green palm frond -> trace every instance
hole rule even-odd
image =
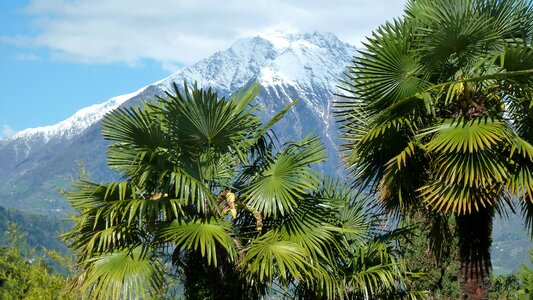
[[[418,44],[417,48],[421,53],[422,61],[432,66],[441,64],[438,70],[443,76],[447,67],[455,68],[464,66],[477,57],[500,52],[507,39],[516,38],[526,36],[531,32],[531,5],[526,1],[506,1],[496,0],[482,1],[460,0],[448,0],[444,1],[413,1],[408,3],[406,12],[422,30],[419,31],[415,38]]]
[[[510,196],[521,197],[524,214],[531,215],[533,147],[533,70],[532,59],[533,7],[530,0],[408,0],[403,18],[377,28],[364,44],[365,48],[354,61],[342,83],[343,99],[336,103],[336,117],[341,126],[342,149],[354,186],[370,188],[383,207],[394,213],[400,212],[403,217],[423,215],[437,226],[430,234],[444,236],[447,219],[442,216],[471,214],[476,211],[501,212],[511,203]],[[384,289],[396,286],[392,282],[399,279],[397,275],[408,271],[394,255],[390,259],[375,263],[396,272],[388,278],[392,285],[383,284]],[[356,280],[368,287],[376,287],[380,277],[362,277]],[[358,297],[374,298],[379,289],[353,288],[362,290]],[[432,239],[433,248],[442,248],[442,243]],[[383,293],[383,298],[393,298],[392,294]]]
[[[494,0],[488,0],[484,1],[475,1],[476,5],[476,11],[489,19],[493,30],[498,30],[505,39],[513,39],[527,37],[529,36],[533,29],[533,9],[532,9],[530,0],[514,0],[510,1]]]
[[[76,227],[64,236],[70,247],[77,251],[77,262],[83,270],[77,283],[94,298],[149,298],[156,295],[162,284],[161,258],[171,254],[171,262],[179,274],[184,274],[185,279],[179,278],[189,290],[199,287],[218,296],[214,283],[243,290],[245,295],[264,295],[272,281],[287,287],[299,281],[318,295],[332,297],[343,294],[345,290],[336,265],[345,258],[350,243],[361,245],[372,235],[367,211],[346,186],[334,187],[321,183],[322,175],[312,166],[325,160],[325,149],[317,137],[306,137],[302,141],[286,143],[278,152],[271,128],[297,103],[292,102],[264,125],[260,124],[251,103],[259,91],[259,84],[255,84],[234,94],[230,100],[218,97],[216,92],[185,85],[181,91],[174,84],[174,93],[167,93],[167,98],[145,103],[138,107],[122,108],[106,116],[103,127],[105,138],[111,141],[108,153],[110,166],[122,173],[124,181],[99,184],[84,180],[77,181],[66,197],[79,214],[72,216]],[[221,189],[226,186],[231,187],[237,196],[237,216],[230,222],[220,215],[220,205],[226,201]],[[374,139],[383,137],[378,133]]]
[[[137,180],[141,186],[143,183],[139,178],[144,177],[152,180],[157,174],[157,170],[166,168],[170,165],[168,151],[169,147],[168,140],[161,118],[160,106],[154,103],[143,103],[141,107],[118,108],[106,115],[102,121],[102,133],[104,138],[113,142],[109,147],[107,153],[109,166],[127,176]]]
[[[470,0],[448,0],[437,3],[428,1],[414,2],[414,6],[418,5],[424,7],[421,9],[423,13],[413,17],[417,20],[424,29],[418,32],[418,39],[421,45],[420,50],[422,53],[422,61],[435,65],[442,63],[454,63],[460,65],[474,56],[484,53],[486,50],[485,46],[495,42],[500,38],[502,32],[500,28],[494,28],[491,26],[494,22],[485,14],[479,14],[474,10],[475,2]],[[449,60],[450,57],[456,58],[456,61]]]
[[[399,133],[405,129],[410,132],[414,132],[414,128],[410,120],[404,118],[395,119],[390,121],[384,122],[377,122],[374,120],[370,120],[373,121],[371,124],[372,129],[371,129],[361,138],[360,143],[365,143],[370,142],[374,140],[378,140],[381,138],[387,138],[387,136],[393,135],[395,131]]]
[[[369,185],[376,187],[380,181],[376,179],[382,177],[386,169],[386,164],[393,158],[401,154],[409,144],[412,139],[413,131],[412,123],[406,119],[399,119],[376,126],[370,128],[359,141],[355,141],[355,146],[346,145],[346,148],[350,148],[353,150],[344,158],[349,167],[353,167],[351,174],[357,179],[356,183],[360,188],[365,188]]]
[[[514,121],[513,126],[517,135],[526,140],[532,143],[533,139],[533,103],[531,99],[533,99],[533,88],[529,90],[522,89],[519,93],[509,97],[510,100],[508,104],[509,110],[509,114]]]
[[[270,119],[267,124],[264,125],[256,135],[256,140],[260,138],[269,131],[272,127],[274,125],[285,116],[288,111],[294,106],[298,103],[299,100],[293,100],[291,103],[286,106]]]
[[[134,189],[126,182],[112,182],[106,186],[84,181],[79,181],[72,192],[67,193],[68,201],[75,207],[84,213],[78,216],[73,216],[75,223],[74,230],[63,236],[69,243],[70,247],[79,251],[79,262],[87,259],[98,253],[108,252],[118,248],[134,246],[150,240],[149,236],[156,222],[184,218],[184,208],[188,203],[182,199],[173,198],[163,194],[148,195],[138,194],[139,190]]]
[[[509,177],[505,157],[501,157],[501,149],[512,139],[512,132],[505,122],[488,119],[461,121],[455,123],[448,121],[443,124],[428,130],[420,135],[420,139],[429,134],[436,133],[424,147],[434,158],[434,172],[439,180],[445,185],[458,184],[470,187],[489,187],[495,184],[501,184]]]
[[[337,298],[341,299],[382,297],[387,298],[423,299],[423,293],[407,290],[406,283],[410,276],[404,262],[399,259],[398,252],[393,240],[404,231],[399,231],[389,234],[383,234],[381,218],[374,213],[375,208],[370,204],[369,200],[356,194],[349,186],[342,185],[334,181],[325,181],[315,196],[330,204],[335,208],[331,222],[336,225],[335,236],[340,242],[340,248],[336,247],[336,263],[322,264],[328,260],[313,258],[313,265],[317,268],[312,278],[305,278],[300,281],[297,290],[299,297],[316,297]]]
[[[443,122],[443,124],[427,130],[418,137],[421,139],[432,134],[431,138],[423,147],[433,158],[433,166],[434,182],[422,186],[419,190],[424,201],[433,207],[443,211],[450,211],[461,214],[469,213],[473,210],[478,210],[482,207],[492,206],[503,186],[510,176],[507,157],[501,155],[501,151],[510,143],[513,135],[511,130],[506,123],[488,118],[481,118],[468,121],[463,120]]]
[[[519,196],[525,201],[533,202],[533,170],[528,166],[521,166],[517,168],[517,173],[510,177],[509,181],[507,186],[511,194]]]
[[[529,232],[531,238],[532,236],[533,238],[533,201],[529,201],[525,200],[520,202],[520,207],[521,213],[525,221],[525,225]]]
[[[435,182],[431,182],[419,188],[420,195],[425,203],[429,205],[433,208],[443,212],[453,212],[457,214],[469,214],[473,211],[479,211],[483,208],[491,207],[498,198],[498,196],[503,190],[501,186],[495,186],[491,189],[487,188],[471,188],[467,186],[455,185],[445,185],[441,182],[437,181]]]
[[[231,228],[231,224],[225,221],[217,220],[213,218],[206,219],[198,219],[187,222],[185,221],[174,221],[163,226],[160,230],[158,235],[164,241],[174,243],[179,249],[199,251],[201,255],[207,259],[207,263],[216,266],[218,263],[218,258],[221,254],[226,254],[229,260],[235,260],[237,253],[236,245],[230,234]],[[226,251],[223,253],[219,252],[221,248]]]
[[[500,64],[503,69],[507,71],[517,71],[524,70],[533,69],[533,49],[531,45],[526,45],[518,40],[512,40],[510,43],[506,44],[503,53],[497,58],[499,59],[495,62]]]
[[[387,163],[387,169],[395,168],[399,170],[406,167],[408,162],[413,159],[414,159],[415,155],[421,150],[420,147],[420,143],[418,142],[412,141],[407,144],[407,145],[399,154],[394,157],[388,162]]]
[[[506,107],[513,122],[513,126],[519,136],[530,142],[533,142],[533,76],[529,74],[526,75],[503,79],[501,85],[508,95],[506,99]],[[500,62],[505,69],[511,71],[519,71],[529,69],[533,69],[533,48],[529,45],[518,44],[509,46],[505,49],[505,53],[502,57]]]
[[[345,142],[344,147],[346,148],[360,140],[366,135],[370,124],[371,119],[370,114],[365,111],[362,107],[362,103],[348,103],[347,105],[352,112],[346,113],[341,109],[345,109],[348,107],[343,107],[344,104],[339,102],[334,103],[335,107],[339,109],[336,116],[340,123],[340,130],[345,134],[342,138]]]
[[[373,241],[361,247],[355,248],[351,259],[348,265],[349,271],[346,275],[347,289],[352,297],[359,297],[365,299],[371,299],[377,295],[386,295],[391,292],[401,294],[403,289],[404,293],[415,295],[415,293],[409,293],[400,283],[407,278],[407,270],[404,262],[396,258],[394,247],[390,242]]]
[[[303,247],[296,243],[283,240],[275,232],[270,232],[253,241],[246,249],[246,254],[239,265],[248,272],[252,278],[255,277],[261,281],[265,280],[270,281],[274,280],[279,275],[281,280],[285,280],[290,276],[296,279],[308,278],[314,275],[315,268],[311,263],[309,252]]]
[[[501,155],[502,149],[512,140],[512,132],[506,123],[490,119],[483,118],[468,121],[448,122],[428,130],[419,136],[420,138],[435,133],[424,147],[434,158],[432,171],[435,175],[435,181],[420,188],[421,194],[425,201],[429,204],[444,211],[452,211],[458,213],[470,212],[494,203],[495,197],[510,176],[506,158]]]
[[[411,35],[413,34],[411,26],[401,21],[395,21],[393,24],[389,23],[377,29],[365,44],[366,50],[360,52],[361,56],[355,58],[354,65],[356,66],[350,70],[351,84],[357,88],[353,90],[357,95],[363,99],[371,98],[378,100],[371,103],[366,104],[371,111],[377,112],[391,104],[406,97],[411,96],[423,90],[426,85],[425,80],[420,76],[419,63],[416,57],[411,52]]]
[[[533,203],[533,169],[530,164],[533,159],[533,146],[525,140],[515,136],[510,156],[513,160],[512,172],[506,185],[507,189],[511,194],[519,197],[524,201]]]
[[[163,271],[160,262],[144,253],[140,247],[130,251],[126,249],[121,250],[117,250],[111,253],[99,255],[86,262],[88,266],[82,274],[77,279],[79,288],[83,291],[88,291],[89,295],[95,299],[131,299],[141,297],[145,297],[149,298],[156,295],[163,286]]]
[[[379,195],[380,205],[387,211],[393,213],[401,212],[406,213],[412,208],[418,206],[418,194],[415,189],[426,179],[429,163],[427,155],[425,154],[419,141],[414,140],[408,143],[406,147],[398,154],[387,162],[384,173],[379,183]]]
[[[369,204],[365,201],[359,201],[340,208],[338,212],[338,219],[341,224],[340,231],[344,236],[346,245],[350,247],[356,247],[364,244],[366,240],[370,238],[373,228],[373,223],[377,221],[377,220],[373,218],[378,216],[368,212],[366,208],[362,207],[363,204]]]
[[[306,248],[315,261],[321,258],[328,260],[334,260],[335,256],[332,250],[341,248],[337,242],[333,233],[339,229],[329,223],[334,214],[334,208],[331,203],[315,197],[307,197],[299,202],[297,207],[293,212],[286,215],[281,221],[281,223],[275,230],[279,235],[282,240],[294,242]]]
[[[106,185],[95,183],[85,180],[80,180],[75,182],[69,191],[66,192],[67,201],[72,205],[75,210],[82,211],[93,210],[98,208],[104,204],[107,189]]]
[[[172,143],[178,145],[194,158],[198,154],[209,151],[223,153],[228,151],[232,148],[238,151],[242,141],[252,137],[250,136],[259,129],[259,118],[251,113],[252,108],[251,102],[259,92],[259,85],[255,82],[248,89],[244,89],[236,93],[230,102],[224,98],[218,98],[217,93],[210,89],[206,90],[199,89],[195,84],[191,91],[185,83],[182,93],[174,83],[174,94],[167,93],[168,99],[159,99],[166,105],[164,113],[168,121],[169,131]]]
[[[480,188],[490,188],[495,186],[504,184],[509,176],[509,172],[506,165],[506,161],[501,156],[494,153],[478,152],[479,153],[467,154],[455,153],[438,156],[435,160],[434,173],[437,180],[445,185],[453,185],[455,184],[471,188],[475,187]]]
[[[92,256],[93,252],[100,253],[98,252],[110,251],[114,248],[137,243],[142,236],[136,227],[128,227],[126,223],[121,223],[119,220],[120,216],[115,215],[103,214],[104,211],[108,211],[112,206],[113,200],[120,199],[120,194],[127,194],[128,186],[126,183],[116,183],[122,188],[109,192],[107,186],[102,185],[80,180],[75,185],[71,191],[67,192],[67,199],[72,206],[83,213],[78,216],[73,216],[75,223],[73,231],[64,235],[72,248],[80,251],[80,260],[86,259]]]
[[[338,103],[337,119],[341,122],[347,165],[353,168],[352,174],[357,185],[380,189],[381,199],[400,204],[413,197],[417,188],[423,185],[423,180],[408,177],[407,166],[421,166],[408,171],[433,179],[437,178],[444,184],[459,183],[472,187],[478,183],[482,186],[504,183],[510,175],[508,162],[500,153],[509,153],[515,128],[521,137],[533,141],[533,121],[530,97],[533,93],[528,57],[532,55],[529,39],[533,21],[531,6],[528,1],[491,1],[452,0],[432,1],[408,1],[405,18],[377,29],[365,44],[360,58],[356,58],[343,90],[351,94]],[[415,87],[399,79],[393,82],[385,77],[403,73],[403,78],[413,77],[421,83]],[[415,155],[409,145],[418,141],[426,157]],[[506,116],[503,112],[507,107],[516,120],[511,124],[503,120]],[[394,71],[398,64],[403,61],[405,73]],[[464,189],[459,186],[450,188],[457,191]],[[410,93],[399,93],[403,88]],[[438,176],[429,176],[432,171]],[[492,186],[491,190],[502,190]]]
[[[331,206],[329,214],[324,214],[323,218],[330,224],[335,225],[335,231],[342,233],[346,243],[345,245],[361,245],[371,237],[373,229],[379,222],[379,214],[374,211],[375,206],[371,201],[369,197],[354,189],[346,183],[341,184],[338,180],[334,180],[327,178],[322,184],[319,189],[313,196],[317,198]]]
[[[419,139],[426,135],[436,133],[429,142],[424,145],[427,150],[436,153],[472,153],[494,148],[494,146],[511,139],[512,133],[508,125],[501,121],[488,118],[480,118],[467,121],[465,120],[447,120],[440,125],[429,129],[422,134]]]
[[[167,176],[170,184],[172,184],[171,188],[171,192],[174,193],[174,197],[185,200],[189,204],[194,204],[198,212],[206,213],[208,211],[219,211],[217,200],[207,184],[191,175],[181,168],[176,168],[170,172],[162,172],[161,176]]]
[[[271,216],[284,215],[288,212],[292,212],[297,205],[298,201],[302,200],[306,192],[314,189],[319,182],[319,174],[310,165],[324,160],[325,149],[317,137],[305,139],[298,143],[293,143],[288,145],[270,161],[257,180],[251,183],[244,191],[245,200],[248,205],[258,210],[266,217]]]

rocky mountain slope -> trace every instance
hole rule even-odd
[[[134,105],[172,89],[172,82],[179,84],[197,82],[199,86],[211,87],[224,96],[229,96],[238,89],[256,80],[264,87],[255,104],[260,108],[259,115],[263,117],[271,116],[296,98],[301,100],[275,128],[278,137],[281,142],[300,138],[312,132],[321,136],[328,149],[330,162],[321,166],[326,173],[338,172],[338,157],[336,145],[336,129],[331,112],[331,103],[335,98],[334,93],[338,92],[337,85],[342,74],[356,52],[355,47],[341,41],[331,33],[305,33],[289,34],[276,32],[268,35],[251,37],[239,40],[228,49],[217,53],[160,81],[142,88],[133,93],[112,98],[104,103],[84,108],[68,119],[55,125],[24,130],[9,139],[0,141],[0,205],[43,214],[64,214],[69,207],[55,189],[68,186],[69,181],[79,172],[78,164],[82,163],[94,180],[106,180],[116,177],[105,165],[105,151],[107,143],[100,136],[99,120],[109,111],[123,105]]]

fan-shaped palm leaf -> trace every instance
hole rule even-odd
[[[143,252],[141,248],[136,248],[130,252],[128,249],[116,250],[114,252],[97,256],[87,262],[88,266],[78,279],[78,284],[82,291],[89,291],[90,295],[95,299],[110,299],[148,297],[154,296],[163,286],[163,272],[159,261],[147,255]]]
[[[225,249],[225,255],[231,260],[236,259],[236,245],[229,233],[231,229],[231,224],[227,222],[214,219],[213,217],[206,219],[199,219],[187,222],[185,221],[174,221],[160,229],[159,237],[164,241],[171,242],[181,249],[188,250],[200,251],[201,255],[206,258],[208,264],[217,265],[217,256],[220,255],[220,248]]]
[[[283,240],[294,242],[307,249],[315,262],[320,258],[332,261],[336,258],[333,250],[342,248],[337,243],[333,233],[340,229],[329,223],[336,208],[326,201],[312,197],[307,197],[299,202],[297,207],[293,212],[288,214],[281,220],[281,224],[274,229]]]
[[[463,120],[453,120],[445,122],[443,124],[427,130],[419,138],[423,137],[426,134],[437,133],[425,146],[428,151],[440,153],[472,153],[492,148],[496,145],[510,140],[512,136],[512,131],[506,123],[496,120],[484,118],[480,118],[467,121]]]
[[[166,135],[161,119],[161,107],[154,104],[150,105],[146,103],[141,107],[120,108],[108,114],[102,121],[102,133],[104,138],[114,142],[109,146],[107,154],[110,167],[118,171],[136,181],[140,186],[144,185],[145,180],[153,180],[157,175],[158,170],[167,168],[172,165],[169,160],[169,141]],[[156,183],[147,181],[152,184]]]
[[[260,86],[256,82],[247,89],[243,89],[235,94],[231,101],[219,99],[216,93],[211,90],[201,90],[195,85],[191,91],[184,84],[184,93],[180,92],[174,83],[175,96],[167,92],[168,99],[161,99],[166,105],[165,113],[168,121],[169,131],[173,143],[178,144],[193,157],[204,151],[212,151],[222,153],[239,147],[241,141],[257,131],[260,123],[257,117],[250,112],[253,108],[250,104],[259,92]]]
[[[82,261],[91,257],[93,252],[100,253],[104,251],[109,251],[116,247],[139,243],[142,236],[136,227],[129,227],[127,223],[121,221],[127,213],[119,212],[113,209],[114,202],[121,197],[131,196],[132,189],[125,183],[116,183],[121,187],[110,191],[107,186],[97,184],[82,180],[77,182],[72,191],[67,193],[67,199],[73,207],[83,212],[82,215],[75,217],[75,226],[73,231],[64,235],[64,238],[68,239],[71,247],[80,251],[79,260]]]
[[[258,178],[245,189],[244,195],[246,203],[260,212],[266,217],[271,216],[283,215],[294,210],[299,200],[303,199],[303,195],[308,191],[314,189],[319,182],[318,179],[319,175],[310,165],[324,160],[325,149],[316,137],[305,139],[299,143],[289,144],[267,165]]]
[[[399,261],[395,256],[395,251],[392,244],[377,241],[373,241],[361,247],[354,248],[353,256],[348,266],[351,271],[347,275],[347,291],[353,296],[357,295],[365,299],[372,299],[373,295],[385,295],[392,290],[397,293],[401,292],[401,288],[398,287],[398,283],[402,281],[406,271],[405,262]]]
[[[415,0],[407,2],[405,16],[391,24],[384,25],[375,30],[351,68],[343,90],[349,95],[338,104],[338,120],[342,123],[345,154],[345,159],[358,186],[369,186],[379,192],[379,199],[386,203],[385,207],[410,215],[415,211],[430,208],[443,212],[452,212],[465,220],[464,214],[477,213],[490,216],[507,204],[508,193],[530,199],[532,158],[529,145],[533,140],[533,106],[531,100],[533,93],[531,35],[533,31],[533,9],[530,1],[512,0]],[[471,245],[465,232],[476,234],[469,222],[461,223],[461,245]],[[484,283],[466,275],[462,277],[463,285],[484,286]],[[473,251],[488,253],[485,249],[464,249],[462,253]],[[487,255],[476,263],[490,264]],[[478,271],[464,269],[461,274],[473,274]],[[476,278],[483,278],[488,274],[483,273]],[[479,239],[491,240],[484,236]]]
[[[426,84],[419,74],[419,65],[416,57],[410,52],[412,30],[410,26],[400,21],[395,21],[393,24],[389,23],[379,28],[365,44],[366,50],[360,52],[361,56],[355,58],[354,64],[356,67],[350,71],[352,85],[357,86],[357,95],[364,98],[369,97],[380,100],[372,103],[367,103],[368,109],[374,112],[378,112],[389,105],[406,97],[411,96],[423,90]]]
[[[285,286],[300,282],[324,298],[347,294],[337,264],[347,259],[348,250],[363,244],[371,235],[363,205],[352,205],[354,196],[344,187],[330,187],[320,182],[321,174],[311,166],[325,160],[325,150],[318,138],[308,137],[299,142],[286,143],[278,153],[268,131],[296,102],[290,104],[265,125],[261,126],[250,102],[260,90],[257,84],[238,92],[229,100],[218,97],[214,91],[198,89],[196,85],[191,89],[185,84],[181,92],[175,84],[175,94],[168,93],[166,99],[145,103],[142,107],[122,108],[106,117],[103,127],[106,139],[112,142],[108,152],[112,166],[121,172],[126,181],[100,184],[80,180],[68,195],[69,201],[81,214],[73,217],[76,222],[74,230],[66,235],[71,247],[78,250],[78,263],[84,270],[79,282],[85,290],[92,290],[95,297],[122,297],[126,298],[149,297],[156,291],[153,286],[161,285],[158,257],[172,253],[172,263],[188,277],[184,280],[187,290],[199,287],[220,297],[211,284],[226,280],[225,286],[252,290],[243,294],[258,295],[265,293],[269,283],[276,282]],[[224,201],[224,193],[219,192],[226,185],[235,190],[238,213],[231,223],[220,214],[219,203]],[[404,120],[396,120],[388,127],[398,131],[407,131]],[[379,132],[368,139],[367,149],[386,134]],[[405,91],[399,89],[386,97],[401,97]],[[401,68],[413,66],[408,61]],[[246,277],[251,283],[239,282]],[[200,273],[201,280],[192,279]],[[117,282],[125,283],[121,290]],[[193,266],[199,269],[184,269]]]
[[[240,264],[251,276],[258,277],[260,281],[265,280],[273,281],[278,275],[282,279],[287,279],[289,275],[297,279],[301,279],[305,277],[311,277],[315,269],[311,263],[309,252],[303,247],[296,243],[282,240],[275,232],[269,232],[260,238],[255,240],[247,247],[245,256]]]

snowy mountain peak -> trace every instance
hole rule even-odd
[[[5,141],[20,139],[24,140],[30,138],[34,140],[37,139],[44,143],[48,142],[50,139],[58,137],[69,139],[78,134],[90,126],[102,119],[104,115],[120,106],[122,104],[136,95],[142,92],[146,87],[144,87],[135,92],[113,97],[104,103],[96,104],[80,109],[73,115],[67,119],[54,125],[26,129],[17,133]]]
[[[288,47],[289,47],[295,36],[295,34],[277,30],[276,31],[272,31],[261,34],[258,36],[260,37],[271,42],[277,50],[278,49],[284,49]]]
[[[8,144],[22,144],[16,152],[28,154],[31,149],[35,150],[53,140],[71,139],[102,119],[105,114],[140,94],[148,88],[155,91],[165,91],[172,90],[172,82],[179,84],[197,82],[201,87],[209,86],[227,95],[253,81],[258,81],[266,89],[283,99],[290,99],[289,93],[300,93],[306,95],[312,110],[318,115],[323,115],[328,105],[317,97],[323,91],[332,91],[338,83],[338,76],[342,73],[356,51],[354,46],[342,42],[332,33],[294,33],[278,31],[272,31],[263,34],[238,40],[229,49],[218,52],[203,60],[147,87],[142,88],[135,92],[111,98],[107,102],[90,106],[80,110],[71,117],[55,125],[26,129],[0,142],[0,148],[7,147]],[[312,104],[310,99],[314,99]]]
[[[106,113],[120,106],[125,107],[134,106],[150,97],[164,96],[165,92],[173,89],[172,82],[181,85],[185,82],[192,84],[196,81],[200,87],[212,87],[221,96],[229,96],[240,88],[248,85],[253,81],[258,81],[262,86],[261,92],[254,101],[258,116],[263,120],[268,120],[294,99],[300,99],[299,103],[292,109],[273,127],[280,142],[298,140],[312,132],[321,137],[330,158],[337,157],[337,132],[334,118],[331,113],[331,103],[334,99],[341,74],[350,63],[356,51],[355,47],[340,41],[330,33],[300,33],[270,32],[236,41],[230,48],[213,55],[162,80],[141,89],[133,93],[111,98],[107,102],[82,109],[69,118],[55,125],[24,130],[9,139],[0,141],[0,183],[0,194],[11,196],[0,199],[0,205],[7,204],[21,208],[38,209],[31,206],[33,202],[19,199],[57,199],[51,193],[68,174],[75,174],[78,160],[84,162],[88,172],[100,180],[108,180],[118,175],[109,170],[106,162],[105,151],[109,144],[101,135],[98,123]],[[47,213],[56,208],[66,209],[67,203],[59,201],[50,205],[40,206]],[[28,192],[20,192],[14,188],[20,182],[32,187]],[[324,166],[323,173],[339,172],[336,164]]]
[[[275,31],[238,40],[227,50],[218,52],[194,65],[177,72],[158,83],[159,87],[166,90],[170,89],[172,82],[180,83],[197,81],[200,86],[211,86],[223,91],[230,91],[247,84],[253,80],[258,80],[262,85],[272,86],[295,85],[303,88],[316,85],[328,88],[337,84],[337,77],[344,69],[356,51],[355,47],[341,41],[334,35],[330,33],[291,33]]]
[[[314,45],[323,48],[328,48],[341,46],[348,46],[348,44],[344,43],[337,38],[333,33],[325,32],[302,33],[298,32],[288,32],[276,30],[257,35],[260,37],[272,43],[275,48],[279,50],[283,50],[295,45]]]

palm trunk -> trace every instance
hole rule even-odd
[[[490,275],[492,267],[490,255],[493,209],[483,209],[477,212],[473,212],[469,214],[457,216],[457,227],[459,238],[460,285],[461,291],[461,299],[475,300],[488,299],[488,295],[490,288]]]

